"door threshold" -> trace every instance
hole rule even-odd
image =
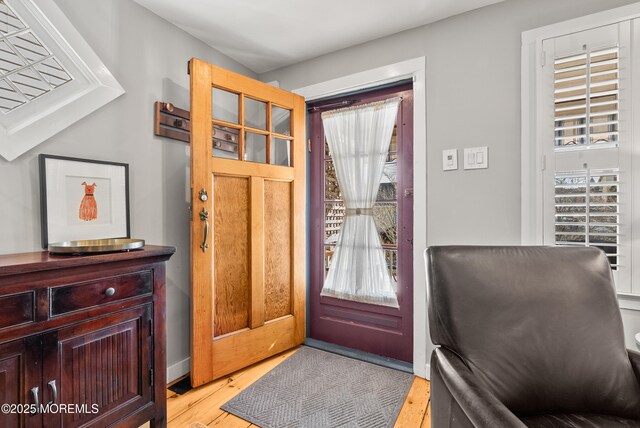
[[[413,368],[413,364],[403,361],[366,352],[326,342],[311,338],[305,338],[304,345],[343,356],[389,368],[412,374],[414,373]]]

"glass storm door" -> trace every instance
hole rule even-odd
[[[302,343],[305,336],[305,105],[302,97],[193,58],[190,62],[191,90],[191,183],[192,201],[191,240],[192,315],[191,342],[191,383],[198,386]]]
[[[409,362],[413,357],[413,189],[413,105],[412,84],[399,86],[313,103],[309,111],[311,146],[311,252],[310,337],[319,340]],[[373,213],[389,270],[397,283],[397,296],[400,309],[319,296],[333,255],[338,233],[345,214],[345,209],[330,152],[325,138],[321,116],[322,112],[349,106],[355,106],[394,97],[402,97],[382,179]]]

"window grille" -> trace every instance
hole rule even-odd
[[[22,21],[11,7],[2,0],[0,0],[0,112],[7,113],[65,84],[73,79],[47,47],[40,41],[29,27]]]

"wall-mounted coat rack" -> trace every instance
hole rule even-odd
[[[190,143],[190,112],[176,107],[169,103],[156,101],[155,106],[154,135],[165,137]]]
[[[156,101],[155,106],[154,135],[190,143],[190,111],[178,108],[171,104],[166,102]],[[233,157],[233,153],[237,154],[238,148],[238,130],[233,128],[214,125],[212,135],[213,152],[218,150],[227,154],[220,157]]]

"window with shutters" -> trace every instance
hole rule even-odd
[[[640,140],[640,115],[631,112],[640,107],[640,88],[640,6],[635,17],[612,20],[578,30],[580,20],[557,24],[523,34],[523,50],[532,56],[523,55],[523,69],[532,70],[527,81],[523,80],[523,223],[523,244],[532,244],[597,247],[605,252],[610,263],[618,292],[640,294],[640,286],[632,286],[640,273],[640,225],[634,226],[633,218],[640,212]],[[583,22],[593,22],[594,17],[586,17]]]
[[[583,53],[566,57],[556,58],[554,64],[554,75],[555,101],[554,105],[555,131],[555,148],[582,148],[592,146],[618,146],[618,95],[619,50],[618,46],[590,51],[588,45],[583,45]]]
[[[617,149],[619,140],[619,47],[615,40],[620,30],[614,26],[607,32],[612,45],[593,49],[587,43],[577,47],[582,52],[554,58],[554,152],[573,151],[564,158],[574,158],[574,163],[579,164],[583,156],[578,152],[593,149]],[[619,169],[616,161],[612,160],[609,169],[598,170],[590,168],[587,162],[583,162],[583,168],[569,171],[556,167],[554,173],[554,243],[558,245],[597,246],[608,254],[612,269],[617,270],[620,238]]]

